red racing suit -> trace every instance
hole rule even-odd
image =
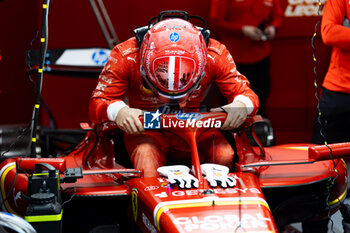
[[[152,92],[144,87],[140,70],[140,58],[139,49],[135,38],[134,37],[118,45],[113,49],[107,62],[99,77],[99,80],[96,88],[93,92],[90,100],[89,111],[90,119],[95,123],[100,123],[108,121],[115,121],[116,116],[119,109],[125,106],[123,100],[127,98],[129,107],[136,108],[148,111],[154,111],[165,104],[160,102]],[[208,46],[208,61],[205,69],[206,75],[201,79],[200,86],[191,96],[184,108],[184,112],[191,112],[198,111],[199,106],[205,91],[213,81],[217,85],[220,91],[229,102],[239,100],[246,104],[248,114],[253,115],[258,111],[258,98],[254,92],[250,89],[248,80],[236,70],[236,67],[232,57],[224,45],[215,40],[211,39]],[[190,158],[188,144],[181,139],[173,135],[165,133],[153,131],[147,131],[143,134],[139,135],[130,135],[126,134],[124,138],[126,148],[131,158],[132,163],[135,168],[144,170],[144,175],[149,177],[157,175],[156,169],[160,166],[164,166],[166,161],[172,161],[171,155],[175,155],[180,160]],[[218,131],[214,130],[209,130],[199,136],[198,145],[200,153],[203,152],[202,161],[210,162],[214,162],[232,167],[233,152],[232,148]],[[214,143],[207,143],[214,138],[216,143],[215,147],[207,148],[201,145],[212,146]],[[216,156],[204,155],[204,152],[209,153]]]
[[[283,16],[279,0],[212,0],[211,4],[210,17],[213,24],[213,28],[218,32],[220,40],[223,44],[225,44],[237,63],[249,64],[257,62],[262,60],[269,56],[271,51],[270,45],[268,41],[255,41],[243,35],[242,28],[245,25],[249,25],[257,27],[262,24],[271,25],[277,28],[281,25]]]
[[[344,26],[342,22],[347,23],[345,17],[350,20],[350,4],[349,0],[328,0],[326,4],[324,14],[322,18],[321,32],[323,41],[325,44],[333,47],[330,64],[326,75],[323,84],[324,87],[332,91],[341,92],[350,94],[350,29],[348,24]]]

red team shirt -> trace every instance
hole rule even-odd
[[[323,86],[329,90],[334,91],[348,93],[350,94],[350,29],[348,25],[348,27],[342,26],[342,25],[346,16],[350,20],[350,0],[328,0],[327,2],[322,20],[321,31],[324,44],[329,45],[333,47],[330,64],[329,65],[328,71],[323,82]]]
[[[165,103],[160,102],[152,92],[144,87],[140,71],[140,58],[139,49],[135,38],[134,37],[114,47],[110,55],[109,59],[100,75],[98,84],[92,95],[89,108],[90,118],[93,122],[98,123],[116,120],[108,118],[107,110],[110,104],[127,99],[129,107],[136,108],[148,111],[154,111]],[[207,64],[205,70],[206,74],[200,82],[200,87],[195,91],[187,102],[184,111],[189,112],[198,111],[198,109],[204,93],[212,82],[216,84],[229,103],[234,100],[240,100],[245,103],[248,108],[248,114],[254,115],[258,109],[258,98],[254,92],[249,88],[249,81],[237,71],[232,57],[224,45],[215,40],[211,39],[208,46],[208,55]]]
[[[283,16],[279,0],[212,0],[210,15],[215,30],[219,33],[220,41],[225,44],[237,63],[247,63],[245,64],[253,63],[260,61],[269,56],[271,49],[268,41],[256,41],[247,37],[242,34],[242,27],[245,25],[258,26],[265,21],[266,21],[268,25],[272,25],[277,28],[281,25]]]

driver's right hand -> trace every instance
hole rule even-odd
[[[135,108],[131,108],[127,106],[126,106],[119,110],[119,111],[115,120],[116,123],[120,129],[129,134],[140,134],[144,132],[144,129],[142,124],[140,120],[139,121],[139,116],[142,115],[142,110]]]

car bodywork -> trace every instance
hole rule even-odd
[[[199,181],[199,188],[183,189],[170,185],[165,177],[144,178],[141,170],[133,169],[116,162],[121,155],[117,152],[119,144],[115,142],[120,132],[115,123],[110,122],[92,127],[87,125],[83,127],[87,132],[85,139],[67,156],[55,158],[26,158],[8,159],[0,164],[1,197],[6,211],[22,216],[34,225],[38,232],[43,232],[43,225],[49,225],[49,229],[55,228],[59,232],[92,232],[102,225],[114,225],[117,232],[215,232],[219,231],[224,232],[277,232],[289,223],[322,219],[337,211],[346,195],[347,187],[347,173],[346,164],[341,157],[348,155],[350,146],[346,143],[329,145],[332,150],[333,161],[329,156],[329,148],[325,146],[317,146],[310,144],[290,144],[267,147],[263,147],[254,134],[254,125],[264,122],[260,117],[249,118],[242,128],[231,133],[239,160],[229,175],[238,181],[234,188],[211,188],[201,173],[199,157],[195,141],[196,137],[203,129],[192,128],[182,129],[175,127],[161,130],[168,130],[182,137],[189,143],[192,153],[193,174]],[[225,113],[201,113],[200,121],[214,119],[222,122],[227,118]],[[36,202],[31,195],[36,193],[54,193],[55,199],[43,198]],[[252,146],[247,137],[245,131],[248,126],[252,130],[257,146]],[[174,114],[161,116],[176,121],[181,120]],[[51,204],[44,212],[39,205]],[[53,203],[57,203],[53,209]]]

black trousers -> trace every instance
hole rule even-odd
[[[259,99],[259,105],[260,105],[258,114],[262,115],[262,116],[266,117],[266,110],[265,112],[267,98],[270,92],[270,57],[268,57],[260,61],[252,64],[248,64],[236,63],[237,69],[240,73],[247,77],[250,83],[251,87],[252,90],[258,95]]]
[[[313,133],[312,143],[317,144],[324,144],[325,140],[326,139],[327,143],[350,142],[350,94],[331,91],[323,88],[319,104],[319,108],[321,113],[320,117],[317,115],[315,119]],[[321,131],[325,137],[324,139],[322,136]]]

